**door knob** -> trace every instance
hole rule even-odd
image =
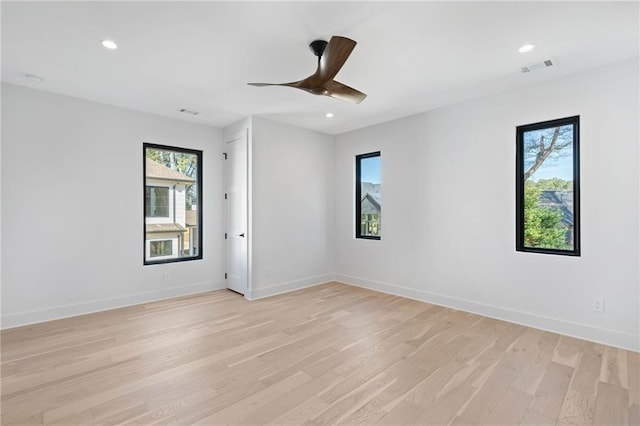
[[[245,237],[245,233],[242,233],[237,236],[242,237],[244,238]]]

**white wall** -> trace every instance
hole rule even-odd
[[[636,350],[640,349],[639,306],[639,113],[639,75],[637,59],[550,82],[503,93],[337,136],[335,146],[336,278],[341,281],[403,295]],[[581,134],[581,217],[582,257],[573,257],[515,252],[515,126],[580,114]],[[382,241],[353,239],[354,155],[381,149],[382,153]],[[593,297],[605,298],[605,313],[595,313],[592,308]]]
[[[259,118],[253,116],[251,149],[252,179],[252,283],[248,298],[256,298],[333,280],[334,269],[333,210],[333,137],[323,134]]]
[[[223,213],[222,132],[217,129],[7,84],[2,84],[2,327],[7,327],[223,287],[224,267]],[[203,150],[203,181],[204,259],[175,264],[143,266],[143,178],[142,173],[143,141]]]

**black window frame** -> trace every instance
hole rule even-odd
[[[143,266],[185,262],[203,259],[203,230],[204,226],[203,219],[203,155],[203,151],[192,149],[144,142],[142,152],[142,168],[143,212]],[[162,150],[173,151],[196,156],[198,173],[197,174],[197,211],[198,224],[197,228],[198,248],[198,253],[193,256],[154,260],[147,259],[146,254],[147,233],[146,212],[146,178],[147,174],[146,169],[146,152],[148,148]]]
[[[580,130],[580,115],[517,126],[516,131],[516,251],[522,252],[571,256],[579,257],[581,253],[580,200],[580,170],[579,166]],[[573,142],[572,146],[573,152],[573,243],[573,250],[568,250],[533,247],[527,247],[524,240],[525,232],[524,220],[525,192],[525,165],[524,134],[528,132],[550,128],[558,127],[568,125],[573,125]]]
[[[381,151],[377,151],[356,155],[356,168],[355,191],[355,239],[381,240],[381,236],[362,235],[361,230],[361,203],[362,205],[361,196],[362,196],[361,189],[361,160],[376,157],[381,157]]]

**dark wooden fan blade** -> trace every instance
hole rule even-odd
[[[363,101],[367,96],[367,95],[359,91],[341,83],[334,80],[332,80],[325,85],[327,91],[326,95],[331,97],[340,99],[354,103],[359,103]]]
[[[297,82],[293,82],[291,83],[247,83],[247,84],[255,87],[274,86],[288,86],[297,87],[295,86]]]
[[[357,44],[354,40],[339,36],[333,36],[330,40],[320,59],[318,68],[315,74],[320,82],[324,83],[332,80],[342,67]]]

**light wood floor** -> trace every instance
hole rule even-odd
[[[532,424],[619,425],[640,423],[639,354],[415,301],[333,283],[250,303],[237,294],[225,290],[2,331],[2,425],[51,424],[281,424],[302,425],[357,424],[419,425],[436,424]]]

